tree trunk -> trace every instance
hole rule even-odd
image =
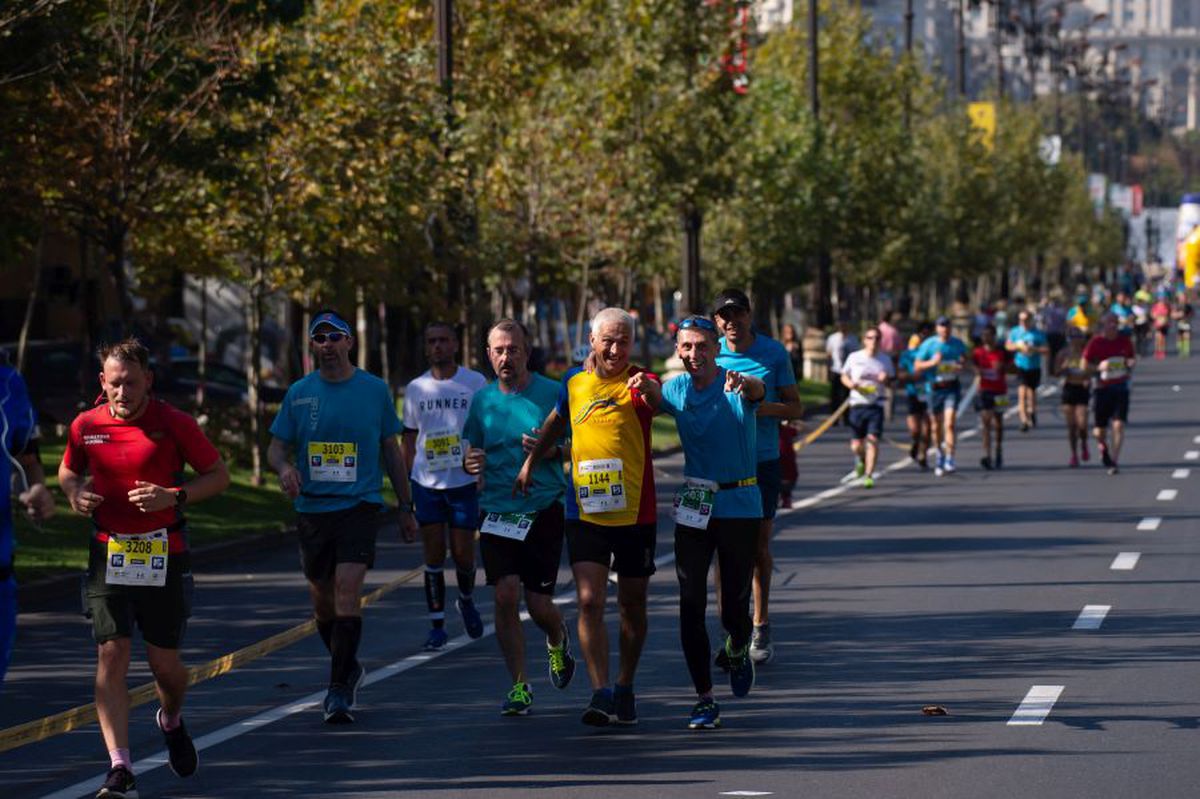
[[[109,222],[109,235],[105,239],[104,248],[108,256],[108,268],[118,300],[124,330],[128,335],[133,332],[134,306],[125,265],[128,227],[118,222]]]
[[[197,353],[198,359],[198,378],[195,399],[197,410],[203,408],[205,401],[205,397],[207,370],[208,301],[207,290],[207,276],[201,276],[199,280],[200,292],[200,328]]]
[[[45,231],[44,225],[39,234],[34,256],[33,279],[18,339],[15,367],[18,373],[24,373],[25,357],[27,344],[34,314],[40,298],[42,262],[43,258]]]
[[[368,370],[368,323],[364,288],[360,285],[355,287],[356,309],[357,365],[359,369]]]
[[[261,263],[255,266],[253,279],[248,289],[246,316],[248,339],[248,345],[245,349],[245,367],[248,387],[247,400],[249,416],[251,451],[251,481],[253,485],[262,485],[262,479],[264,455],[261,431],[262,427],[260,395],[260,378],[261,370],[263,298],[264,269]]]
[[[576,320],[577,328],[573,346],[572,352],[582,346],[583,340],[583,327],[587,311],[587,304],[590,262],[590,255],[584,259],[580,284],[579,301],[577,309]]]
[[[381,371],[380,376],[391,389],[390,372],[389,343],[389,333],[387,317],[387,309],[385,301],[381,300],[378,304],[377,312],[379,327],[379,340]]]

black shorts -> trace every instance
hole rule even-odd
[[[297,529],[303,574],[311,582],[320,582],[331,579],[338,563],[360,563],[372,568],[375,557],[376,539],[382,505],[368,502],[361,502],[350,508],[327,512],[298,514]]]
[[[925,416],[928,412],[928,403],[918,396],[908,395],[907,399],[908,405],[908,416]]]
[[[1086,385],[1068,383],[1064,383],[1062,387],[1062,395],[1061,400],[1063,405],[1071,406],[1088,405],[1090,400],[1091,394],[1090,388]]]
[[[188,552],[168,555],[166,583],[162,587],[146,586],[108,585],[105,580],[107,565],[107,544],[93,538],[90,545],[88,570],[85,585],[85,608],[92,621],[94,640],[99,644],[123,638],[131,638],[135,623],[146,643],[165,649],[180,649],[191,612],[194,588]]]
[[[1094,421],[1095,427],[1106,428],[1111,418],[1123,422],[1127,421],[1130,393],[1126,386],[1122,385],[1118,387],[1097,388],[1094,394]]]
[[[1017,372],[1019,383],[1028,388],[1035,390],[1040,386],[1041,378],[1041,369],[1022,369],[1018,368]]]
[[[852,439],[859,440],[870,438],[878,439],[883,433],[884,413],[883,407],[877,404],[868,405],[850,406],[848,422],[852,432]]]
[[[587,562],[599,563],[625,577],[649,577],[656,572],[655,557],[657,525],[653,523],[616,526],[604,526],[576,519],[569,519],[564,523],[570,563]]]
[[[517,575],[527,591],[551,595],[555,592],[564,539],[564,509],[562,503],[556,502],[538,512],[523,541],[489,533],[480,533],[480,550],[488,585],[496,585],[502,577]],[[480,514],[481,527],[487,511]]]
[[[977,413],[987,411],[1003,413],[1007,409],[1009,401],[1007,393],[990,392],[981,390],[976,395],[974,402],[974,408]]]
[[[769,520],[774,519],[779,502],[779,498],[782,490],[782,465],[781,460],[777,457],[757,462],[756,473],[757,483],[762,501],[762,508],[763,518]]]

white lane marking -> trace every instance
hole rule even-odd
[[[1042,724],[1061,695],[1065,687],[1060,685],[1034,685],[1030,689],[1008,722],[1007,726],[1033,726]]]
[[[1111,570],[1133,570],[1138,564],[1140,557],[1140,553],[1136,552],[1120,552],[1114,559],[1110,567]]]
[[[719,795],[726,796],[766,796],[773,795],[773,792],[761,791],[740,790],[736,791],[721,792]]]
[[[1138,524],[1136,529],[1139,531],[1154,531],[1158,529],[1162,521],[1162,517],[1144,517]]]
[[[1200,450],[1190,450],[1184,453],[1184,460],[1200,460]]]
[[[1198,435],[1194,437],[1193,442],[1197,444],[1200,444],[1200,435]]]
[[[1179,479],[1183,480],[1188,479],[1190,473],[1190,469],[1180,468],[1173,471],[1171,475],[1173,479]]]
[[[1176,499],[1178,492],[1176,489],[1163,489],[1158,492],[1156,499],[1159,501],[1172,501]]]
[[[1104,620],[1111,609],[1111,605],[1085,605],[1079,614],[1071,629],[1080,630],[1095,630],[1100,628]]]

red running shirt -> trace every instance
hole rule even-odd
[[[973,351],[972,360],[980,376],[980,390],[992,394],[1006,394],[1008,389],[1006,377],[1007,353],[1002,349],[989,349],[979,345]]]
[[[170,527],[180,521],[180,515],[174,507],[145,514],[129,501],[128,494],[138,480],[172,488],[181,485],[185,463],[200,473],[211,468],[221,457],[192,417],[161,400],[151,399],[144,413],[136,420],[129,422],[113,417],[106,403],[81,414],[72,422],[63,460],[68,469],[78,474],[87,474],[92,482],[91,490],[105,498],[93,515],[97,540],[108,541],[107,531],[128,534],[137,534]],[[173,555],[187,550],[187,541],[182,529],[169,532],[169,550]]]
[[[1111,340],[1098,334],[1088,342],[1083,351],[1083,357],[1090,365],[1097,366],[1106,361],[1108,368],[1100,370],[1098,381],[1100,388],[1127,383],[1129,379],[1129,361],[1135,358],[1133,344],[1128,336],[1119,335]]]

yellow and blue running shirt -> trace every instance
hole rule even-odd
[[[650,433],[653,411],[639,392],[627,387],[630,376],[645,370],[631,366],[617,376],[605,378],[576,366],[564,375],[556,408],[558,415],[568,422],[571,440],[572,491],[567,494],[566,517],[604,526],[624,526],[656,522],[656,498],[651,460]]]

